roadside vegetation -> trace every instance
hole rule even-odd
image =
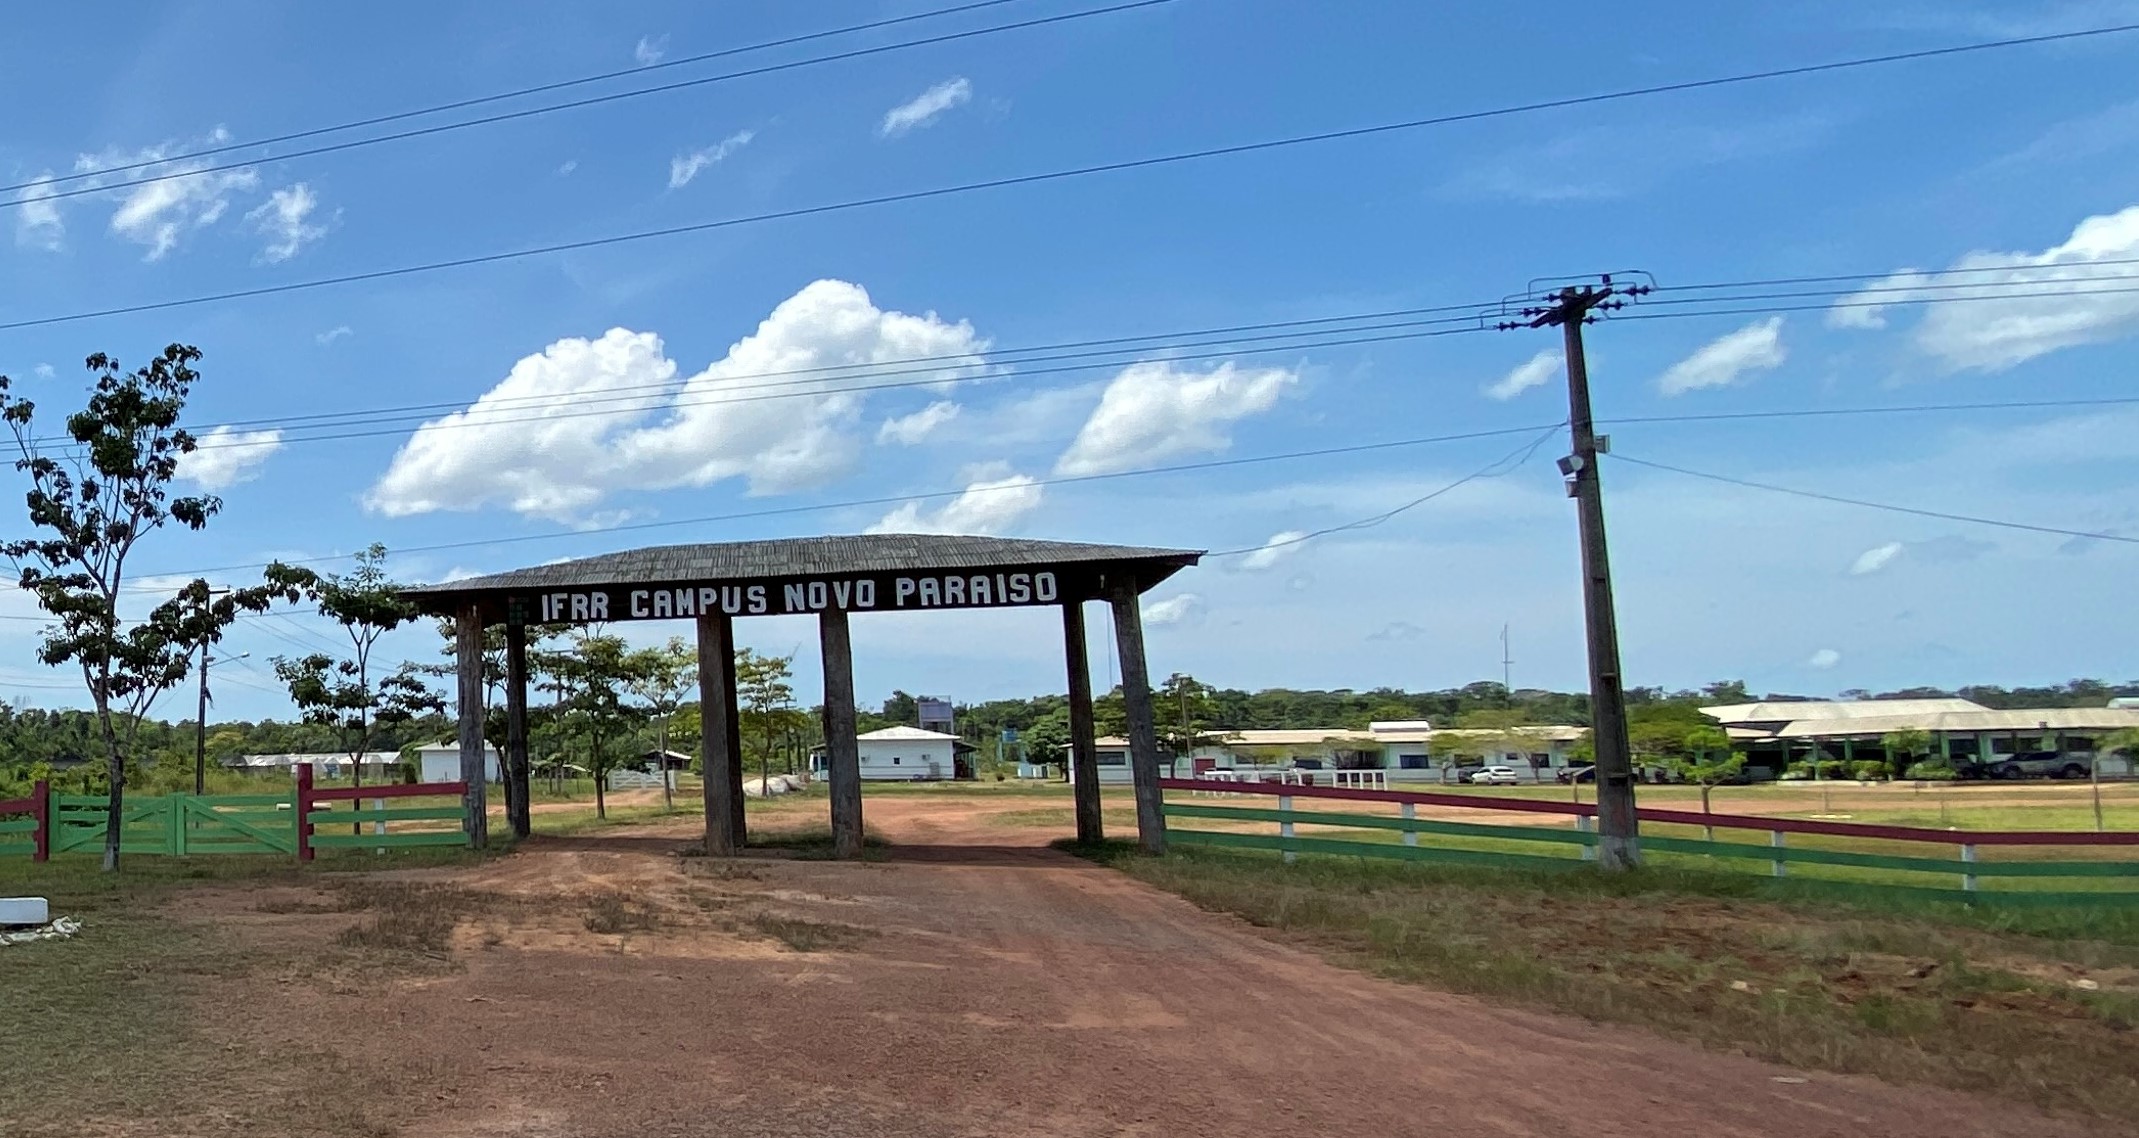
[[[1979,908],[1900,901],[1840,904],[1804,895],[1789,884],[1749,876],[1650,870],[1615,878],[1590,872],[1532,873],[1307,856],[1287,867],[1274,855],[1189,848],[1155,860],[1113,844],[1083,853],[1210,910],[1236,915],[1274,937],[1378,974],[1517,1005],[1648,1028],[1716,1048],[1796,1066],[1983,1092],[2044,1107],[2139,1123],[2139,1069],[2131,1061],[2132,1031],[2139,1026],[2139,907]]]

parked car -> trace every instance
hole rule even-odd
[[[1485,768],[1483,763],[1464,763],[1456,765],[1449,769],[1449,778],[1458,783],[1467,783],[1472,781],[1474,776]]]
[[[1513,767],[1495,765],[1482,766],[1476,773],[1470,776],[1469,781],[1475,784],[1513,785],[1521,780]]]
[[[1567,766],[1560,768],[1555,774],[1555,780],[1560,783],[1567,784],[1583,782],[1593,782],[1595,778],[1595,768],[1593,764]]]
[[[1988,764],[1985,773],[1987,777],[1998,779],[2013,779],[2033,777],[2069,778],[2086,778],[2090,772],[2089,763],[2075,756],[2054,752],[2031,752],[2019,754]]]

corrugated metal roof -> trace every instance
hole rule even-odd
[[[403,590],[412,597],[433,598],[495,591],[698,582],[741,581],[854,574],[1008,569],[1074,563],[1130,562],[1171,571],[1197,563],[1203,551],[997,537],[894,534],[866,534],[646,547]]]
[[[1899,716],[1920,716],[1952,712],[1970,712],[1990,710],[1971,701],[1955,698],[1834,701],[1773,701],[1706,707],[1699,709],[1702,713],[1724,724],[1787,723],[1810,720],[1831,720]]]
[[[1959,711],[1920,716],[1881,716],[1845,720],[1807,720],[1792,722],[1774,731],[1774,738],[1812,738],[1878,735],[1897,730],[1914,729],[1960,733],[2020,731],[2029,732],[2045,729],[2055,732],[2107,732],[2129,727],[2139,728],[2139,709],[2080,708]]]

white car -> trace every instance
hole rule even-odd
[[[1484,766],[1471,775],[1469,781],[1473,784],[1513,785],[1519,782],[1519,776],[1511,766]]]

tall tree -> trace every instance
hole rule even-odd
[[[619,636],[583,632],[570,650],[557,661],[558,676],[567,693],[561,705],[565,730],[586,737],[589,770],[594,780],[598,817],[606,818],[606,776],[617,760],[613,744],[630,733],[647,718],[645,709],[626,700],[638,678],[639,661]]]
[[[656,727],[656,744],[660,757],[657,765],[661,777],[665,809],[673,810],[674,804],[668,761],[670,727],[685,698],[697,688],[698,676],[695,649],[679,637],[671,637],[663,646],[636,651],[630,663],[631,685]]]
[[[416,617],[416,609],[400,597],[400,585],[385,572],[386,548],[376,542],[356,556],[356,567],[346,574],[321,575],[313,587],[320,614],[341,625],[351,644],[352,653],[344,658],[325,653],[272,658],[276,675],[286,686],[306,721],[334,728],[351,760],[355,785],[361,786],[363,759],[381,726],[403,723],[427,711],[442,710],[445,702],[424,682],[425,667],[404,661],[393,673],[375,680],[374,649],[382,636]]]
[[[1178,761],[1187,761],[1198,744],[1206,740],[1213,729],[1219,726],[1216,719],[1215,689],[1185,673],[1176,673],[1170,675],[1153,697],[1155,716],[1159,721],[1159,740]]]
[[[309,575],[277,563],[269,567],[265,584],[211,599],[207,581],[195,580],[140,621],[123,627],[119,611],[130,557],[141,538],[171,522],[198,531],[221,509],[221,500],[209,495],[171,497],[181,457],[196,450],[195,436],[177,424],[198,374],[192,366],[202,357],[198,348],[173,344],[149,363],[130,372],[101,352],[84,361],[93,378],[89,400],[63,423],[67,443],[58,454],[45,453],[35,432],[36,404],[13,393],[11,378],[0,374],[0,411],[20,454],[15,468],[30,478],[25,500],[34,535],[0,542],[23,587],[55,621],[43,634],[38,656],[47,666],[77,665],[91,697],[105,758],[109,798],[103,865],[108,872],[118,867],[128,748],[154,700],[186,677],[194,648],[217,641],[239,611],[265,611],[278,596],[294,599]]]
[[[744,744],[745,758],[754,753],[760,762],[761,786],[769,779],[772,754],[785,742],[792,738],[808,717],[794,705],[791,684],[792,656],[760,655],[747,647],[736,653],[736,673],[739,733]]]

